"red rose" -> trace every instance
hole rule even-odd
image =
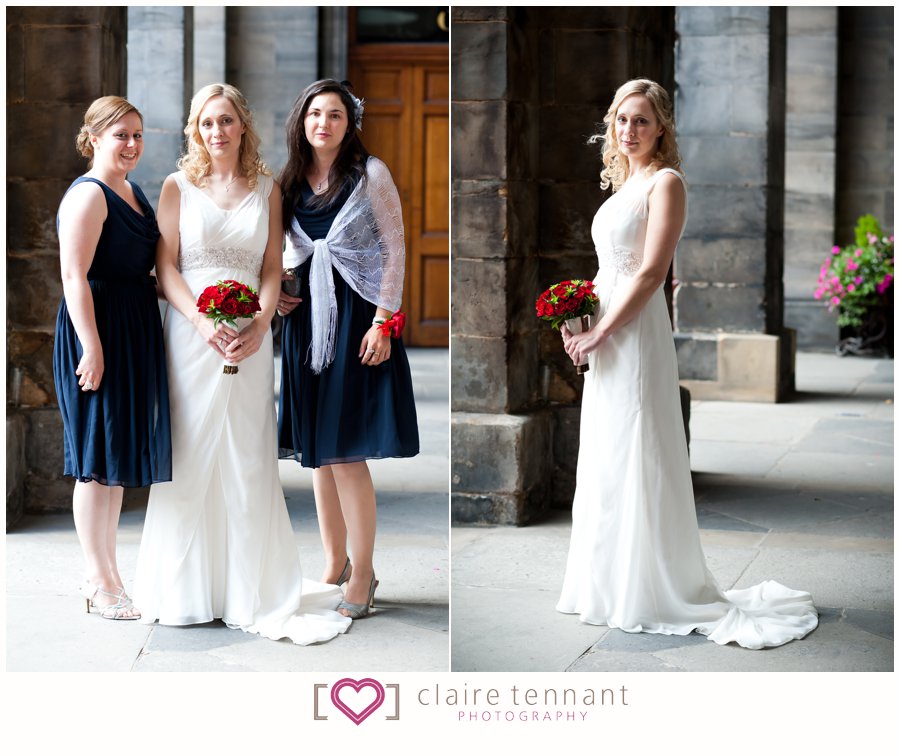
[[[227,298],[221,303],[220,308],[222,312],[228,315],[236,315],[238,312],[238,303],[232,298]]]

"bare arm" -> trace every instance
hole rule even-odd
[[[684,221],[686,208],[686,196],[682,182],[677,176],[667,173],[659,178],[649,197],[649,217],[642,265],[631,281],[626,293],[612,305],[598,323],[587,332],[573,336],[567,329],[563,329],[563,338],[566,350],[576,364],[585,363],[587,354],[595,350],[614,332],[635,318],[646,305],[650,298],[663,283],[671,264]]]
[[[226,342],[237,337],[237,331],[223,324],[215,327],[212,320],[199,313],[194,296],[178,269],[180,209],[181,193],[175,179],[170,175],[164,182],[160,197],[157,218],[161,236],[158,242],[156,258],[156,272],[160,290],[171,306],[175,307],[182,315],[192,323],[210,347],[224,358],[226,355],[220,345],[220,339]]]
[[[405,269],[405,241],[400,198],[388,168],[383,162],[375,158],[370,158],[367,167],[369,174],[368,191],[374,216],[382,237],[382,244],[386,257],[384,261],[381,298],[383,303],[395,302],[399,309],[402,297]],[[358,352],[362,363],[374,365],[389,359],[391,350],[391,337],[383,335],[379,327],[373,325],[364,335]],[[379,306],[376,310],[375,318],[388,319],[393,315],[392,310]]]
[[[94,258],[104,222],[107,216],[107,206],[102,189],[94,183],[86,182],[71,189],[64,198],[59,209],[59,234],[61,277],[68,314],[82,347],[82,356],[75,372],[80,377],[79,384],[85,391],[89,382],[96,391],[102,379],[104,370],[104,355],[97,328],[92,294],[87,279],[87,273]]]
[[[281,286],[282,264],[282,215],[281,192],[278,183],[274,182],[269,198],[269,222],[268,237],[261,270],[259,297],[261,310],[253,319],[251,323],[240,332],[240,337],[232,342],[226,349],[227,358],[233,362],[239,362],[257,352],[265,335],[268,331],[278,303]]]

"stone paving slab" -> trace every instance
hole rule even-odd
[[[810,592],[816,605],[846,607],[875,610],[893,610],[893,553],[879,554],[858,552],[788,549],[762,549],[734,587],[745,588],[769,579],[777,581],[793,589]]]
[[[762,652],[718,645],[697,634],[682,637],[636,634],[581,624],[575,616],[560,615],[554,608],[563,575],[571,525],[569,512],[554,512],[544,524],[521,528],[452,528],[453,598],[452,663],[455,670],[688,671],[893,671],[893,362],[888,360],[842,359],[829,355],[800,353],[796,385],[803,391],[792,402],[778,405],[699,401],[692,405],[691,457],[701,539],[710,569],[723,588],[744,587],[770,579],[810,593],[820,613],[820,626],[804,639]]]
[[[768,529],[752,523],[744,521],[736,517],[717,512],[704,509],[698,509],[697,513],[698,525],[703,529],[733,531],[760,532],[764,533],[768,532]]]
[[[554,609],[559,591],[513,588],[476,588],[454,585],[453,623],[456,629],[452,634],[451,669],[469,671],[563,671],[607,632],[608,628],[582,624],[575,615],[562,614]]]
[[[790,491],[767,496],[761,500],[750,498],[740,501],[718,503],[706,501],[704,508],[716,512],[722,516],[757,527],[765,531],[774,529],[793,530],[824,522],[853,518],[859,515],[857,510],[813,496],[808,495],[801,491]]]
[[[754,477],[765,476],[774,469],[779,461],[785,454],[789,447],[772,444],[757,444],[738,441],[707,440],[694,434],[694,429],[692,425],[691,434],[690,453],[692,469],[699,472],[714,473],[724,473]]]
[[[781,458],[768,474],[769,479],[804,485],[854,487],[860,490],[877,491],[893,485],[893,456],[882,456],[860,455],[844,453],[814,453],[797,451],[786,454]]]
[[[89,672],[94,671],[250,671],[355,672],[446,671],[449,667],[449,592],[448,461],[449,449],[448,350],[409,350],[419,416],[422,454],[412,460],[378,460],[371,464],[378,500],[378,527],[375,562],[379,582],[375,616],[354,622],[347,633],[324,644],[300,648],[286,640],[277,642],[229,629],[219,622],[187,627],[146,626],[136,622],[112,622],[84,612],[84,601],[75,593],[83,565],[71,513],[25,517],[6,537],[6,661],[8,670]],[[311,471],[292,461],[280,461],[279,469],[304,576],[319,580],[324,563],[315,510]],[[138,507],[122,512],[118,540],[119,567],[129,589],[135,569],[145,509]]]

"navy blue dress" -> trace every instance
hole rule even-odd
[[[54,380],[64,427],[65,474],[83,482],[95,481],[108,486],[138,487],[171,480],[171,448],[168,389],[161,321],[152,272],[159,233],[153,209],[138,185],[131,183],[143,213],[138,213],[109,187],[94,178],[79,177],[69,189],[86,180],[98,184],[104,192],[108,211],[87,277],[93,299],[96,324],[103,351],[104,371],[98,391],[81,391],[75,372],[83,352],[63,298],[57,317],[53,359]]]
[[[419,451],[418,428],[409,363],[401,338],[392,338],[390,359],[376,366],[362,365],[358,356],[360,343],[375,317],[376,305],[363,299],[332,269],[338,310],[334,361],[319,374],[313,373],[307,361],[312,336],[309,277],[311,258],[299,268],[302,302],[284,319],[282,335],[282,369],[278,424],[280,453],[282,457],[293,457],[309,468],[381,458],[415,456]],[[301,227],[313,241],[326,237],[336,216],[352,191],[351,186],[327,208],[307,209],[306,204],[314,195],[307,182],[303,183],[301,203],[295,214]]]

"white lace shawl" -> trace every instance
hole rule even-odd
[[[379,159],[370,156],[366,165],[366,178],[357,185],[335,218],[330,230],[324,239],[313,241],[300,227],[296,217],[286,235],[284,267],[295,267],[313,257],[310,269],[310,289],[313,339],[311,346],[311,369],[317,374],[334,360],[337,307],[331,268],[335,269],[358,294],[368,301],[393,312],[399,309],[402,297],[405,255],[403,225],[399,195],[387,166]]]

